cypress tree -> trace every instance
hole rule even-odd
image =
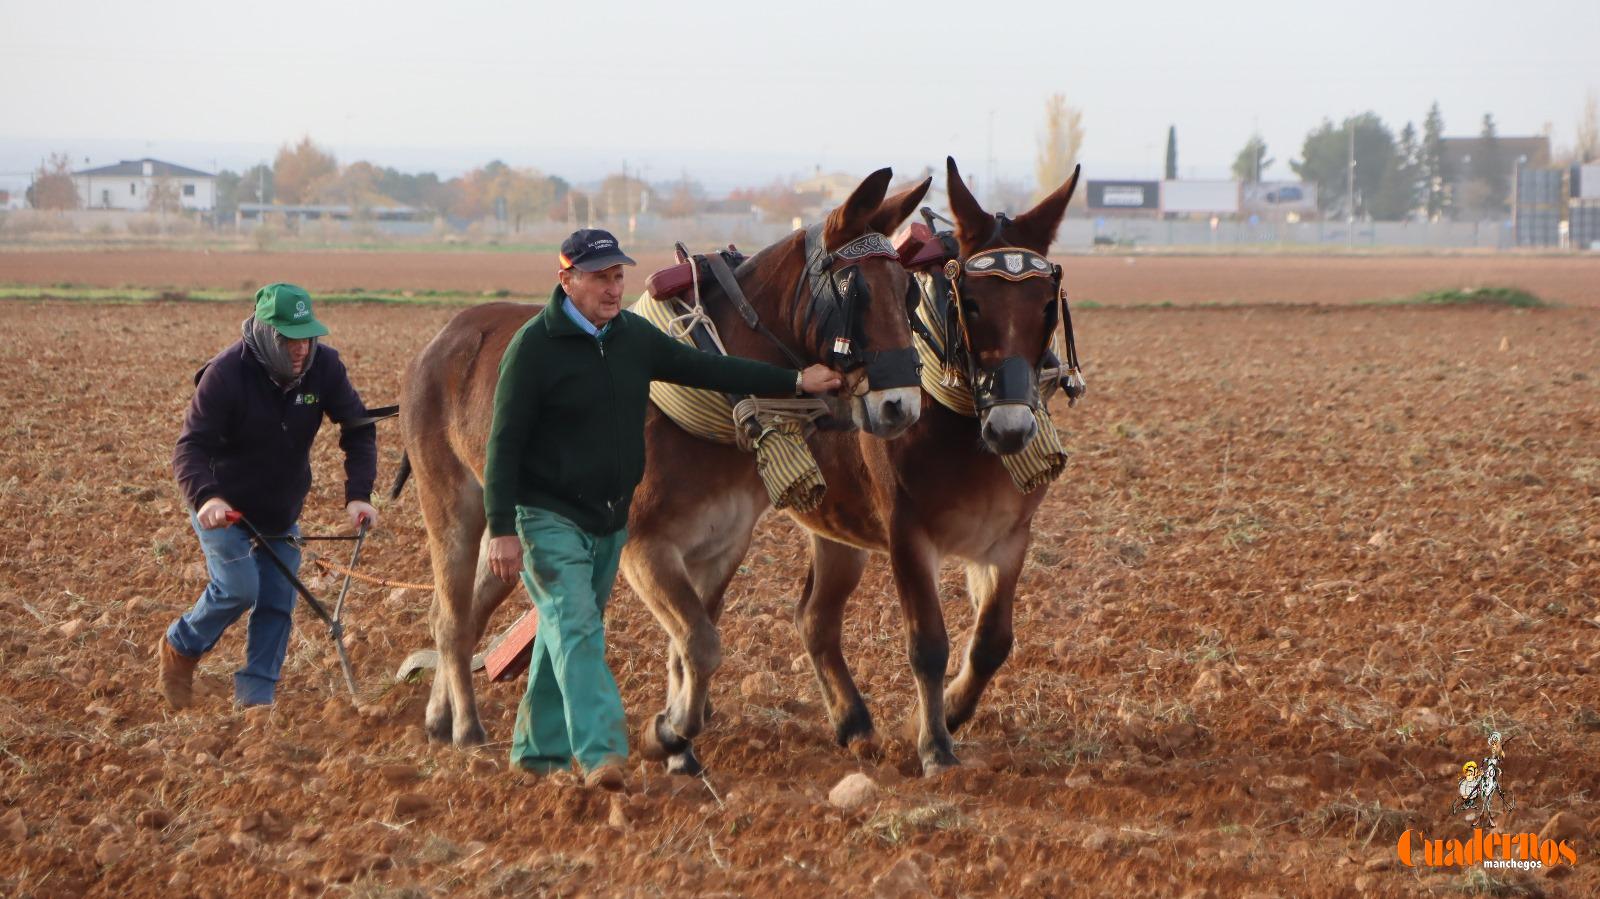
[[[1424,125],[1424,133],[1419,158],[1419,174],[1424,184],[1425,210],[1429,220],[1437,220],[1450,205],[1443,166],[1442,142],[1444,125],[1438,104],[1436,100],[1429,109]]]

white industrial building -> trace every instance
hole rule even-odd
[[[74,172],[72,176],[82,208],[142,211],[150,208],[152,192],[161,184],[169,185],[183,210],[208,212],[216,205],[215,175],[166,162],[146,158],[137,160],[124,160],[116,164]]]

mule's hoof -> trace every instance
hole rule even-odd
[[[642,729],[640,741],[640,751],[644,758],[651,761],[664,761],[671,754],[661,740],[661,730],[664,726],[665,713],[657,713]]]
[[[469,727],[463,728],[454,735],[454,745],[459,748],[467,748],[481,745],[487,741],[486,732],[480,722],[473,722]]]
[[[848,715],[835,726],[834,738],[837,745],[854,750],[853,744],[862,741],[876,743],[878,739],[873,720],[864,707]],[[917,735],[913,733],[908,739],[915,740]]]
[[[667,760],[667,770],[669,774],[689,776],[700,776],[705,770],[691,748],[685,748],[683,751],[669,756]]]
[[[846,744],[846,748],[855,759],[877,763],[882,760],[884,753],[883,746],[876,736],[870,733],[863,736],[854,737]]]
[[[451,720],[447,717],[437,721],[425,722],[423,728],[429,743],[451,743],[453,739]]]
[[[645,728],[641,744],[641,753],[649,760],[660,761],[687,751],[690,743],[673,732],[667,723],[665,713],[658,713],[652,720],[651,724]]]
[[[962,766],[961,761],[951,752],[940,752],[925,756],[922,760],[923,774],[924,778],[931,778],[950,771],[958,769]]]

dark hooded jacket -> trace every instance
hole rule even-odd
[[[325,415],[336,422],[350,421],[368,414],[336,350],[320,344],[303,378],[287,391],[277,385],[241,339],[222,351],[195,374],[196,386],[173,457],[173,470],[188,507],[197,511],[210,497],[220,496],[266,534],[283,534],[298,519],[311,485],[310,450]],[[345,457],[345,501],[369,501],[376,473],[376,428],[371,424],[342,430],[339,442]]]

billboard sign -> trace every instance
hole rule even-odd
[[[1240,183],[1233,181],[1171,180],[1161,182],[1161,210],[1166,213],[1221,214],[1237,214],[1240,209]]]
[[[1243,207],[1246,211],[1260,213],[1284,213],[1293,212],[1303,215],[1315,213],[1317,209],[1317,189],[1315,183],[1292,181],[1274,181],[1246,184],[1242,186]]]
[[[1159,209],[1160,183],[1155,181],[1091,181],[1087,184],[1088,208],[1093,209],[1116,210],[1155,210]]]
[[[1600,199],[1600,163],[1592,163],[1579,166],[1572,193],[1577,197],[1583,199]]]

